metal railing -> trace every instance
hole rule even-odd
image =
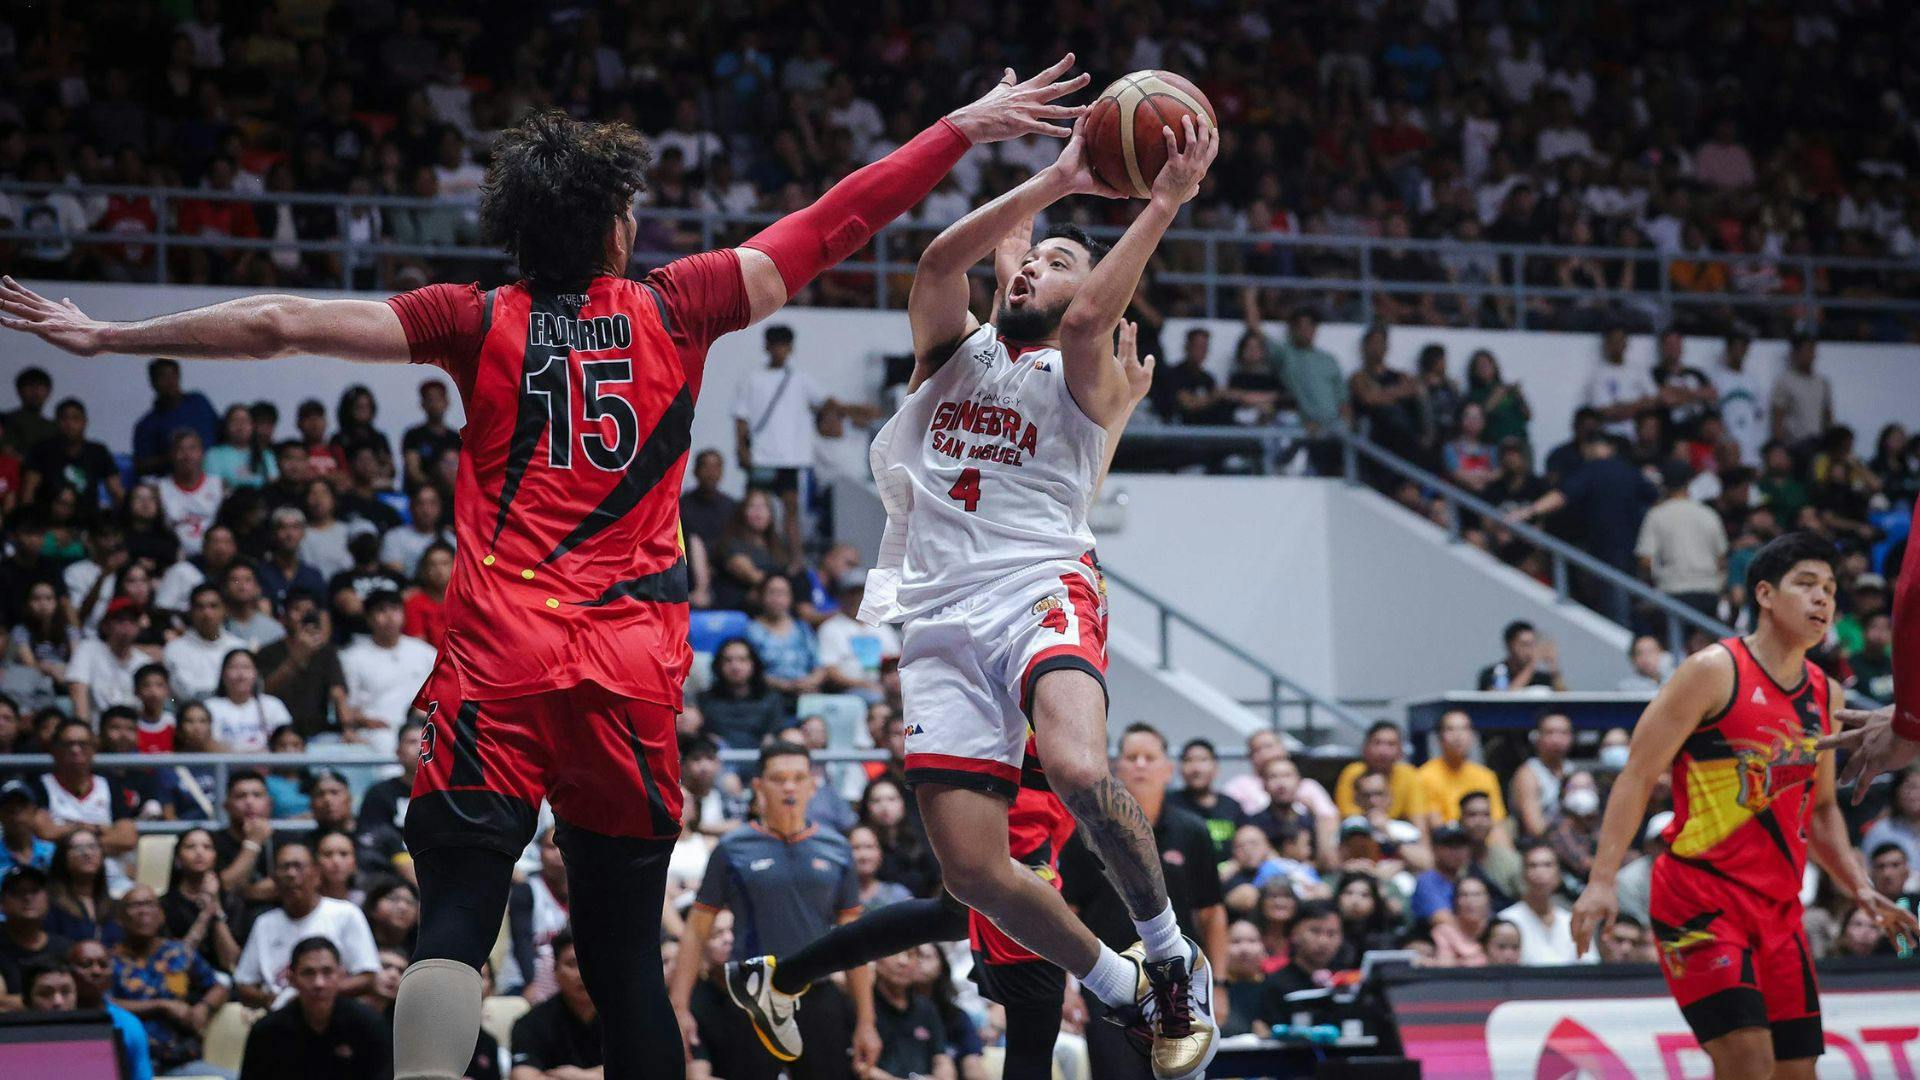
[[[1814,319],[1822,309],[1920,314],[1920,300],[1902,298],[1920,278],[1920,262],[1891,259],[1667,252],[1654,249],[1424,240],[1199,229],[1169,230],[1161,250],[1168,268],[1155,275],[1157,283],[1196,288],[1209,318],[1233,313],[1239,305],[1222,303],[1221,291],[1246,287],[1357,297],[1359,321],[1372,321],[1380,297],[1452,296],[1511,305],[1512,324],[1525,330],[1532,301],[1623,302],[1668,316],[1679,307],[1718,306],[1742,309],[1784,309],[1800,319]],[[339,222],[378,216],[384,234],[387,212],[457,215],[461,231],[472,235],[473,199],[242,191],[108,185],[75,186],[3,182],[0,192],[17,197],[61,193],[87,202],[116,197],[150,202],[158,225],[152,234],[12,228],[0,231],[0,240],[152,250],[154,278],[167,283],[174,250],[210,249],[340,255],[340,287],[386,287],[390,258],[429,258],[488,264],[507,274],[511,261],[498,249],[471,243],[423,244],[392,240],[243,238],[182,233],[176,213],[183,204],[240,203],[334,208]],[[643,225],[633,263],[651,267],[693,251],[733,244],[780,215],[769,213],[729,213],[638,206],[635,211]],[[940,226],[897,221],[876,233],[866,256],[839,264],[841,277],[870,275],[872,306],[887,309],[905,301],[894,276],[911,272],[920,242]],[[1797,288],[1749,292],[1692,292],[1673,283],[1674,264],[1717,263],[1732,267],[1757,261],[1799,277]],[[1658,287],[1645,289],[1571,288],[1529,280],[1540,259],[1592,258],[1613,264],[1652,268]],[[1822,288],[1827,272],[1892,274],[1884,296],[1842,296]],[[1376,273],[1376,262],[1387,253],[1416,253],[1434,258],[1432,280],[1389,280]],[[1440,269],[1440,256],[1494,264],[1498,281],[1453,281]],[[1263,263],[1281,267],[1304,258],[1338,263],[1320,273],[1248,272]],[[659,225],[685,232],[687,242],[657,246]],[[1112,238],[1120,227],[1091,227],[1093,235]],[[370,283],[355,275],[371,269]]]
[[[1293,735],[1309,748],[1318,746],[1334,735],[1345,734],[1358,738],[1368,723],[1339,703],[1312,690],[1274,669],[1270,664],[1180,610],[1140,584],[1103,566],[1102,573],[1107,581],[1154,607],[1156,614],[1157,665],[1162,671],[1173,667],[1173,628],[1178,625],[1252,670],[1267,683],[1267,697],[1240,703],[1265,708],[1271,728],[1280,733]],[[1290,730],[1283,723],[1283,717],[1290,709],[1300,712],[1300,726]],[[1319,718],[1329,718],[1346,729],[1343,733],[1323,730]]]

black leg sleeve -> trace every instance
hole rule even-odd
[[[487,847],[439,846],[420,852],[414,861],[421,897],[421,924],[412,960],[443,959],[456,960],[478,969],[489,955],[498,936],[512,882],[513,857]]]
[[[1001,1080],[1051,1080],[1053,1073],[1053,1052],[1061,1026],[1062,1009],[1057,1006],[1037,1005],[1033,1007],[1006,1007],[1005,1053]]]
[[[968,936],[966,908],[937,899],[911,899],[880,907],[833,929],[789,957],[778,958],[773,981],[775,990],[794,995],[821,978],[927,943],[958,940]]]
[[[673,840],[611,837],[560,821],[554,835],[566,863],[569,885],[569,913],[582,977],[601,1017],[607,1080],[684,1080],[684,1068],[677,1023],[667,993],[661,961],[661,913]]]

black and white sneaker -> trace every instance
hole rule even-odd
[[[732,1001],[748,1015],[754,1031],[769,1053],[782,1062],[793,1062],[802,1055],[802,1039],[795,1020],[798,996],[782,993],[772,986],[777,958],[768,955],[727,963],[725,971],[725,984]]]

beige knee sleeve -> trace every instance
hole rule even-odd
[[[399,987],[394,1014],[394,1050],[395,1080],[458,1080],[467,1073],[478,1037],[482,1011],[482,981],[478,970],[463,963],[445,959],[426,959],[412,964],[404,974]]]

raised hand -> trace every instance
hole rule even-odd
[[[54,346],[75,355],[92,356],[102,351],[99,342],[99,330],[104,324],[87,316],[68,298],[56,303],[22,286],[10,276],[0,277],[0,326],[34,335]]]
[[[1191,114],[1181,117],[1184,134],[1184,150],[1171,127],[1163,126],[1162,130],[1167,148],[1167,160],[1152,185],[1152,198],[1169,200],[1176,206],[1193,198],[1218,152],[1219,138],[1217,129],[1210,124],[1195,125]]]
[[[1123,319],[1119,325],[1118,343],[1115,354],[1126,377],[1131,401],[1137,403],[1146,396],[1151,386],[1156,360],[1150,353],[1143,360],[1138,353],[1138,325],[1133,321]]]
[[[1017,81],[1013,69],[1007,68],[1000,81],[981,98],[948,114],[947,118],[974,144],[991,143],[1033,133],[1064,138],[1071,134],[1070,130],[1048,121],[1076,119],[1085,113],[1087,107],[1053,104],[1060,98],[1086,86],[1090,77],[1084,73],[1069,79],[1059,79],[1074,64],[1075,56],[1070,51],[1053,65],[1024,81]]]
[[[1071,137],[1053,167],[1067,185],[1069,194],[1084,194],[1116,199],[1128,198],[1127,193],[1115,188],[1101,180],[1093,171],[1086,150],[1085,116],[1075,120]]]

